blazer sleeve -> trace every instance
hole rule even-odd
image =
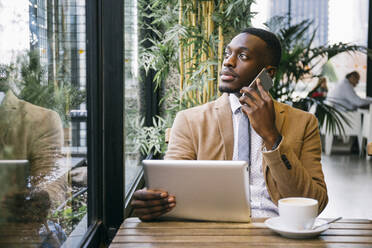
[[[186,116],[186,111],[180,111],[176,116],[171,130],[169,143],[168,145],[168,149],[164,158],[164,159],[183,160],[196,160],[196,152],[195,145],[193,142],[193,133],[188,120]]]
[[[32,186],[46,191],[49,195],[52,206],[52,208],[64,201],[67,189],[67,169],[65,164],[61,162],[60,158],[62,157],[61,152],[63,141],[63,131],[60,117],[54,111],[47,111],[40,120],[35,123],[31,144],[31,151],[28,156],[31,164],[31,174],[32,178],[31,180]]]
[[[288,139],[283,135],[282,141],[276,150],[267,152],[263,152],[263,158],[269,168],[269,172],[274,180],[276,189],[280,194],[280,198],[289,197],[305,197],[317,199],[319,204],[319,213],[324,209],[328,201],[327,190],[320,160],[321,160],[321,145],[317,118],[312,115],[307,115],[308,122],[306,122],[303,140],[301,142]],[[296,154],[293,149],[301,149]],[[280,199],[273,199],[275,203]]]

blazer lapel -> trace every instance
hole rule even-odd
[[[284,107],[285,105],[274,100],[275,116],[275,122],[277,129],[280,132],[278,133],[282,133],[282,130],[286,115],[285,116],[286,109]]]
[[[11,134],[12,130],[17,126],[20,125],[20,120],[24,117],[24,113],[20,112],[19,111],[19,101],[14,95],[11,91],[8,91],[0,107],[0,150],[3,150],[9,142],[10,137],[12,137]]]
[[[216,100],[215,109],[217,111],[215,111],[222,141],[224,145],[225,153],[225,159],[228,160],[232,160],[233,155],[234,137],[232,117],[232,113],[229,100],[228,94],[224,93],[221,97]]]

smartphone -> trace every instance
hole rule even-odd
[[[254,80],[251,83],[248,87],[252,87],[256,89],[257,93],[258,91],[258,89],[255,82],[257,78],[259,78],[262,85],[265,90],[266,91],[267,91],[273,86],[273,82],[272,79],[268,73],[266,69],[267,68],[263,68],[258,74]]]

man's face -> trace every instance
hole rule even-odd
[[[231,42],[226,47],[224,59],[222,66],[221,77],[219,88],[221,92],[235,93],[239,92],[242,87],[251,85],[250,84],[267,63],[268,53],[266,43],[258,37],[254,35],[246,33],[241,33],[233,38]]]
[[[352,87],[356,87],[356,86],[359,82],[360,77],[356,75],[351,75],[349,78],[349,82],[354,86]]]

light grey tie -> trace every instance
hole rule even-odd
[[[250,165],[250,125],[249,120],[246,114],[243,113],[240,107],[241,116],[239,122],[238,133],[239,137],[238,138],[238,160],[240,160],[247,161]]]

